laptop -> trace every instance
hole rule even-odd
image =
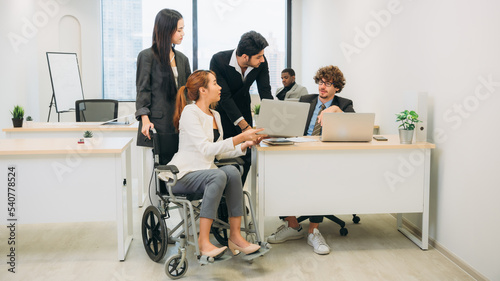
[[[262,134],[266,134],[271,137],[292,137],[303,136],[307,120],[310,104],[306,103],[264,99],[261,102],[260,112],[256,126],[256,128],[262,128],[266,129],[260,133]]]
[[[375,113],[323,113],[323,123],[321,141],[330,141],[351,142],[364,142],[372,141],[375,116]]]

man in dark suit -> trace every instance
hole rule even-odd
[[[351,100],[335,95],[340,92],[345,85],[345,80],[343,74],[337,66],[327,66],[319,69],[313,78],[318,85],[318,94],[305,95],[300,97],[299,102],[306,102],[310,104],[310,108],[304,132],[304,135],[321,135],[321,130],[323,113],[328,112],[354,112],[353,104]],[[289,240],[302,238],[306,232],[301,226],[295,216],[280,217],[285,220],[285,225],[279,227],[277,231],[267,238],[269,243],[281,243]],[[323,216],[309,216],[310,221],[308,235],[308,244],[312,246],[316,254],[329,254],[330,248],[322,236],[318,229],[319,223],[323,222]]]
[[[260,34],[254,31],[250,31],[242,35],[237,48],[233,50],[221,51],[213,56],[210,63],[210,69],[216,73],[217,83],[222,87],[221,92],[221,98],[216,108],[220,114],[224,133],[224,138],[235,136],[244,131],[252,128],[251,99],[249,90],[254,81],[256,81],[260,99],[273,99],[271,92],[268,63],[264,55],[264,48],[268,46],[266,39]],[[242,182],[244,183],[251,163],[250,156],[250,150],[247,150],[247,154],[241,158],[245,161],[244,168],[244,172],[242,176]]]

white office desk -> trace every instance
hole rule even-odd
[[[268,146],[264,144],[253,148],[253,159],[252,180],[251,191],[254,201],[258,198],[257,205],[258,220],[260,235],[264,238],[264,216],[365,214],[378,213],[398,213],[397,228],[423,249],[428,249],[429,200],[430,150],[436,146],[430,143],[422,143],[407,145],[400,145],[398,135],[390,135],[387,141],[379,141],[351,143],[343,142],[315,142],[297,143],[291,146]],[[402,227],[402,213],[422,213],[422,237],[418,239]]]
[[[137,187],[138,206],[142,207],[148,191],[147,188],[152,170],[152,162],[152,155],[144,152],[149,149],[147,148],[136,146],[136,141],[138,126],[138,122],[128,125],[101,125],[103,122],[60,122],[56,123],[36,122],[25,122],[23,128],[7,128],[3,129],[7,138],[15,139],[28,138],[82,138],[84,132],[88,130],[93,132],[95,139],[114,137],[129,137],[133,138],[132,145],[132,179],[137,182],[138,188]]]
[[[9,174],[8,167],[15,167],[16,196],[8,196],[15,199],[15,216],[17,224],[103,221],[112,221],[117,224],[118,260],[124,260],[132,239],[133,232],[131,188],[131,147],[132,138],[112,138],[88,139],[85,144],[78,144],[78,138],[46,138],[42,139],[0,139],[0,179],[3,187],[0,193],[0,209],[4,211],[3,216],[12,219],[7,216],[7,197],[8,179],[14,176]]]

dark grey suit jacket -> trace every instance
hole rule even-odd
[[[176,131],[173,125],[173,116],[175,109],[175,103],[168,99],[166,90],[162,85],[167,77],[159,62],[155,57],[151,47],[140,52],[137,59],[136,85],[137,89],[136,106],[136,110],[135,115],[136,119],[140,121],[137,140],[137,145],[142,146],[147,146],[152,147],[152,141],[147,139],[141,132],[142,124],[141,115],[148,115],[155,128],[160,135],[167,134],[174,134]],[[191,71],[188,58],[179,51],[174,50],[176,63],[178,72],[178,87],[185,85],[188,77],[191,73]]]
[[[304,132],[304,135],[307,135],[307,133],[311,120],[313,114],[318,101],[318,94],[311,94],[309,95],[305,95],[300,97],[299,102],[306,102],[310,104],[310,107],[307,120],[306,125]],[[353,107],[353,103],[352,100],[340,97],[336,95],[335,95],[331,105],[332,106],[337,105],[342,111],[347,112],[355,112]]]
[[[274,99],[271,92],[268,63],[267,59],[257,68],[252,69],[243,83],[240,73],[236,71],[234,67],[228,66],[234,49],[217,53],[212,58],[210,64],[210,69],[216,73],[217,79],[217,83],[222,87],[221,94],[221,98],[216,108],[220,114],[224,132],[224,138],[231,137],[241,133],[240,129],[233,124],[239,117],[243,116],[247,123],[252,125],[251,104],[251,98],[249,93],[249,89],[253,82],[256,81],[260,99]]]

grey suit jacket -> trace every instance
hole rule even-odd
[[[140,121],[138,130],[137,145],[142,146],[152,146],[152,141],[145,138],[141,131],[142,128],[141,115],[148,115],[155,128],[160,135],[167,134],[175,134],[176,131],[173,125],[173,114],[175,110],[175,103],[168,99],[164,83],[170,81],[164,81],[167,77],[161,67],[160,63],[155,57],[151,47],[140,52],[137,59],[136,85],[137,89],[136,106],[135,118]],[[179,51],[174,50],[176,63],[178,72],[178,87],[185,85],[188,77],[191,73],[191,71],[188,58]]]
[[[298,83],[294,83],[296,84],[285,94],[285,96],[284,100],[299,100],[300,97],[306,95],[308,95],[308,91],[305,87],[298,84]],[[276,94],[277,95],[284,87],[281,87],[277,89]]]

